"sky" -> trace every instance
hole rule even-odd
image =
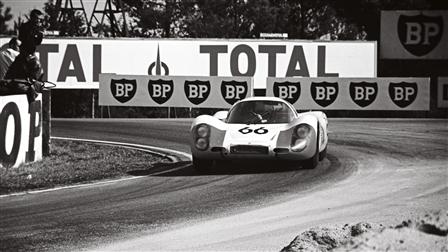
[[[48,0],[0,0],[4,4],[4,8],[9,7],[11,8],[11,12],[13,15],[13,19],[16,20],[18,16],[22,16],[29,13],[29,11],[35,8],[38,9],[43,10],[44,4]]]
[[[12,29],[14,23],[18,18],[20,16],[24,17],[29,14],[32,9],[39,9],[43,11],[44,4],[50,0],[0,0],[4,4],[4,8],[9,7],[11,8],[11,12],[13,16],[13,20],[8,23]],[[82,1],[86,10],[88,18],[90,18],[96,0],[72,0],[73,4],[73,7],[81,7],[81,1]],[[104,10],[105,0],[98,0],[98,5],[97,10]],[[62,0],[62,4],[64,5],[67,0]],[[53,1],[56,2],[56,0]]]

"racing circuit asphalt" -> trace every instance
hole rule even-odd
[[[361,220],[383,222],[392,222],[429,210],[448,209],[448,120],[437,120],[329,119],[330,141],[327,158],[314,170],[305,170],[292,167],[279,167],[278,163],[218,167],[214,172],[204,175],[197,174],[185,158],[176,164],[159,164],[144,171],[134,171],[140,178],[111,183],[32,194],[0,198],[0,250],[73,250],[94,249],[103,251],[116,250],[278,250],[287,245],[300,231],[315,225],[338,223],[350,223]],[[143,120],[127,119],[97,120],[81,119],[77,120],[60,119],[52,121],[52,136],[115,141],[155,146],[188,152],[188,131],[192,120]]]

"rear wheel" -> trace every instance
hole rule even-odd
[[[193,166],[196,171],[200,173],[205,173],[210,172],[211,169],[213,165],[213,160],[209,160],[197,158],[198,157],[193,157]]]

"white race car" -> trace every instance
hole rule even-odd
[[[233,105],[229,111],[219,111],[214,116],[204,115],[199,116],[193,121],[191,129],[191,150],[193,158],[193,167],[200,172],[208,171],[213,165],[215,161],[223,160],[262,159],[298,161],[305,168],[311,169],[316,167],[319,161],[325,157],[327,148],[328,138],[327,129],[328,121],[326,115],[322,112],[312,112],[298,113],[292,105],[283,99],[272,97],[251,97],[239,101]]]

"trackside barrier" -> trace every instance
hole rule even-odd
[[[29,104],[26,95],[16,95],[0,96],[0,165],[7,168],[16,167],[23,163],[38,161],[42,159],[42,103],[42,101],[40,93],[36,100]]]
[[[267,78],[267,96],[274,96],[282,98],[288,101],[300,110],[306,110],[310,109],[321,110],[383,110],[406,111],[430,111],[430,78]]]
[[[188,76],[164,76],[130,75],[100,74],[99,99],[99,105],[106,106],[132,106],[155,107],[195,107],[218,108],[228,108],[239,100],[252,96],[253,85],[253,81],[252,77],[210,77]]]

